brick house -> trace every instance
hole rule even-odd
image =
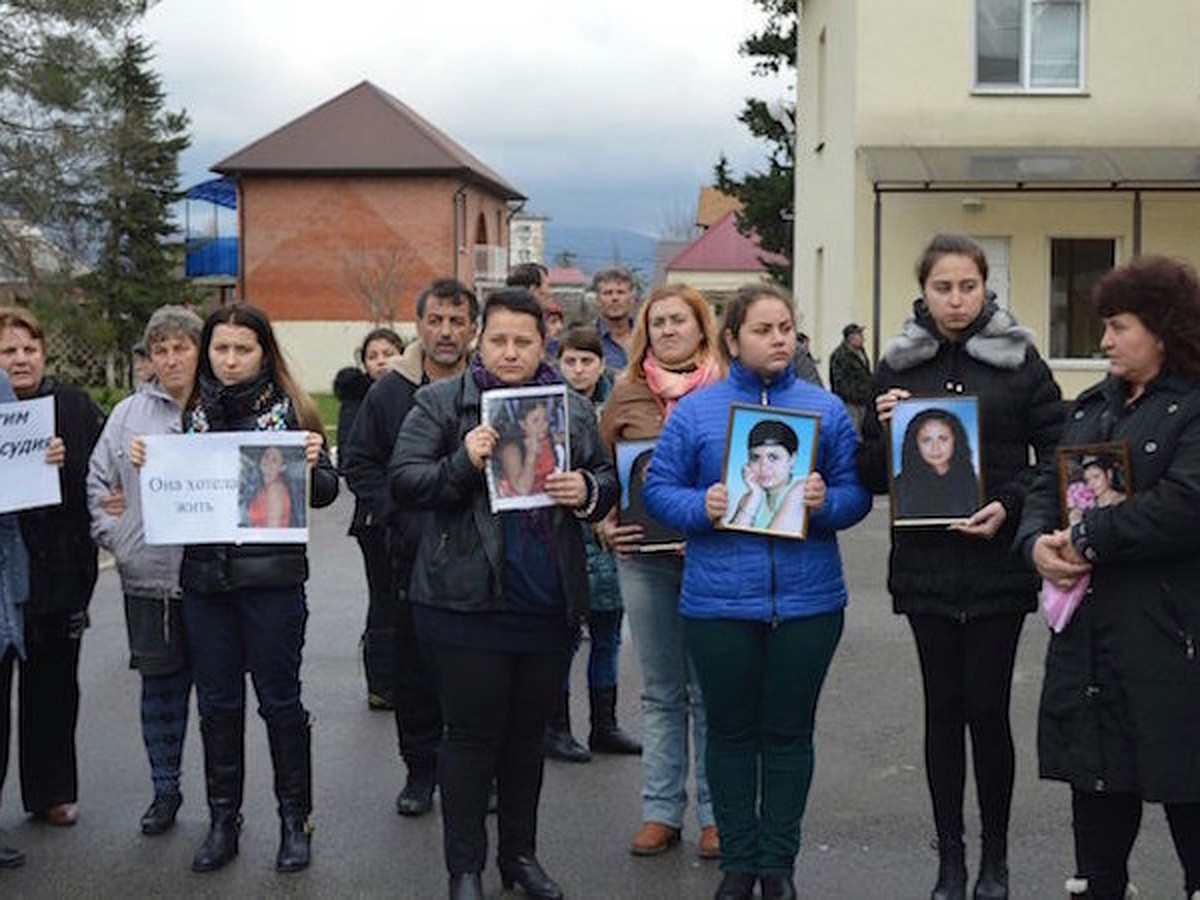
[[[523,204],[525,197],[499,175],[397,99],[366,80],[215,164],[211,170],[234,179],[237,187],[238,295],[264,308],[271,317],[306,389],[328,392],[335,370],[351,362],[354,348],[373,321],[396,322],[403,331],[415,319],[415,295],[435,277],[454,276],[480,290],[503,283],[508,263],[509,218]]]

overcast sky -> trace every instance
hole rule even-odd
[[[593,225],[655,232],[693,211],[699,187],[711,182],[713,164],[724,151],[736,173],[765,165],[766,150],[736,119],[745,97],[783,98],[787,81],[754,77],[736,48],[746,35],[761,28],[765,17],[750,0],[724,0],[703,4],[690,0],[335,0],[162,0],[146,14],[143,30],[153,43],[170,108],[189,112],[193,143],[182,162],[184,186],[206,179],[210,165],[365,79],[396,96],[485,162],[530,198],[527,208],[563,225]]]

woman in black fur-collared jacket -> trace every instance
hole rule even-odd
[[[975,900],[1007,898],[1006,844],[1014,773],[1014,753],[1009,717],[1009,700],[1016,650],[1025,614],[1036,608],[1036,579],[1010,549],[1025,496],[1035,472],[1029,456],[1049,457],[1057,442],[1063,414],[1060,390],[1033,344],[1033,335],[993,301],[986,291],[987,262],[982,250],[966,236],[938,235],[927,247],[916,270],[922,293],[900,335],[889,342],[876,372],[874,409],[867,412],[857,463],[861,480],[876,493],[887,492],[891,444],[884,428],[899,400],[909,397],[955,397],[968,394],[978,398],[982,448],[983,504],[958,525],[893,528],[888,583],[896,612],[908,616],[920,656],[925,702],[925,755],[940,856],[939,876],[932,900],[956,900],[965,896],[966,872],[963,838],[963,801],[966,761],[964,734],[969,729],[982,825],[982,859]]]

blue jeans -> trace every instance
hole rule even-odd
[[[687,803],[687,779],[689,764],[688,725],[691,721],[698,818],[701,828],[715,823],[707,778],[705,773],[706,727],[705,711],[697,677],[685,650],[683,623],[678,606],[684,560],[673,554],[646,554],[618,560],[618,573],[622,597],[642,670],[643,820],[681,827]]]
[[[303,586],[281,588],[248,588],[217,594],[186,593],[184,599],[185,623],[200,716],[243,715],[246,696],[245,673],[249,671],[258,700],[260,716],[269,724],[286,725],[308,719],[301,702],[300,667],[308,611]]]
[[[618,684],[618,659],[621,641],[622,609],[608,610],[593,610],[588,615],[587,623],[589,638],[589,650],[587,676],[589,690],[613,688]],[[570,660],[574,658],[581,643],[581,633],[577,632],[571,647]],[[569,693],[570,661],[564,680],[564,692]]]

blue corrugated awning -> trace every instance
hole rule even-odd
[[[237,209],[237,193],[235,179],[229,175],[197,184],[188,189],[186,197],[190,200],[204,200],[231,209]]]

